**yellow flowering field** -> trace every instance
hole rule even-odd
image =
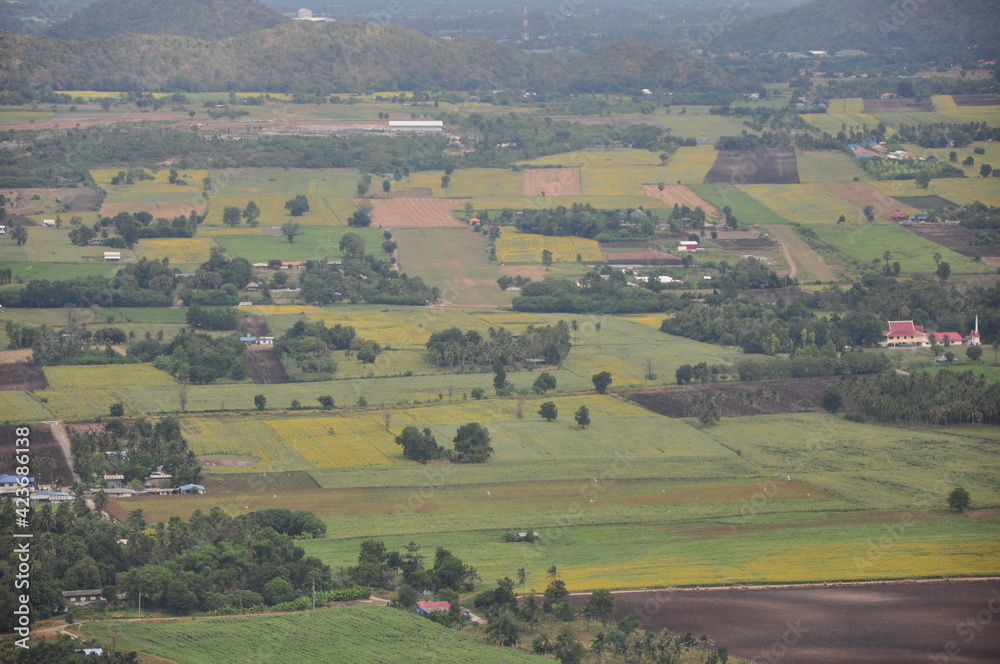
[[[401,448],[393,441],[399,430],[387,431],[382,422],[375,419],[381,417],[381,413],[373,412],[349,417],[320,417],[277,419],[266,420],[266,424],[278,434],[284,442],[315,468],[323,470],[338,468],[391,465],[403,462],[412,464],[401,456]]]
[[[497,256],[502,262],[521,263],[540,263],[542,259],[542,252],[547,249],[553,253],[553,262],[576,262],[578,254],[584,261],[603,261],[603,255],[597,242],[593,240],[570,236],[555,237],[524,233],[504,229],[496,244]]]
[[[210,258],[212,248],[218,246],[214,239],[207,237],[196,237],[194,238],[154,238],[141,240],[135,247],[136,253],[141,257],[152,259],[160,259],[169,258],[171,264],[198,264],[206,261]]]

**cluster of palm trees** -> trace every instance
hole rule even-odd
[[[925,424],[947,424],[1000,423],[1000,384],[989,384],[985,375],[971,372],[955,372],[943,371],[936,374],[916,373],[911,375],[883,374],[875,381],[855,379],[847,383],[847,391],[853,401],[869,416],[881,422],[921,422]]]

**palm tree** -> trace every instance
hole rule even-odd
[[[57,523],[50,504],[45,504],[39,509],[35,515],[35,524],[38,529],[43,531],[50,532],[56,529]]]
[[[107,507],[109,498],[106,493],[102,490],[94,494],[93,499],[94,507],[97,512],[100,513],[104,512]]]
[[[550,581],[555,581],[558,577],[558,571],[556,565],[553,565],[546,571],[547,577]]]
[[[522,596],[524,593],[524,588],[526,583],[527,575],[525,568],[518,568],[516,575],[517,583],[521,586],[522,590]]]
[[[707,648],[708,649],[714,646],[714,642],[708,635],[702,634],[698,639],[698,643],[703,653],[707,652]]]
[[[50,481],[49,484],[53,484],[53,477],[52,473],[58,462],[57,461],[52,453],[46,453],[39,458],[39,464],[40,468],[49,468]]]

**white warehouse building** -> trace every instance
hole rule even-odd
[[[422,121],[420,120],[389,120],[389,128],[391,131],[401,133],[405,132],[410,133],[438,133],[443,132],[443,121],[437,120]]]

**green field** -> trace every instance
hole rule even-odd
[[[121,212],[130,212],[147,211],[157,218],[161,217],[171,219],[180,215],[187,215],[193,210],[203,212],[206,207],[206,199],[203,195],[203,180],[208,174],[206,170],[190,169],[178,169],[178,178],[187,184],[170,184],[169,179],[169,168],[149,172],[154,176],[154,180],[138,180],[132,185],[121,184],[112,186],[111,179],[126,167],[117,168],[95,169],[89,171],[96,184],[108,193],[100,210],[102,216],[112,216]]]
[[[858,111],[847,113],[833,113],[833,104],[831,104],[831,112],[825,113],[810,113],[802,115],[803,119],[821,131],[826,132],[834,136],[845,129],[849,132],[853,128],[859,132],[864,126],[874,130],[880,121],[873,116],[863,113],[863,107]]]
[[[131,623],[89,623],[84,629],[87,636],[109,642],[112,630],[119,634],[118,646],[152,654],[180,664],[238,664],[285,661],[290,657],[303,664],[324,664],[334,661],[349,664],[396,664],[404,653],[415,653],[405,659],[416,661],[432,661],[440,664],[544,662],[545,658],[507,648],[501,649],[412,613],[381,607],[341,607],[314,611],[265,616],[234,616],[192,621]]]
[[[952,274],[976,274],[992,271],[989,267],[923,238],[917,236],[898,226],[814,225],[812,228],[820,238],[844,254],[866,264],[882,259],[886,249],[892,253],[891,262],[900,261],[903,274],[924,273],[933,273],[937,267],[933,257],[935,253],[940,254],[943,260],[951,265]]]
[[[824,151],[820,152],[796,150],[796,157],[797,166],[800,183],[828,182],[849,182],[855,179],[867,180],[871,177],[846,154],[842,152]]]
[[[974,166],[975,177],[959,178],[944,178],[932,180],[928,188],[924,189],[917,187],[913,180],[873,182],[871,184],[880,190],[892,196],[914,197],[919,196],[936,195],[961,205],[979,201],[987,205],[1000,206],[1000,189],[997,185],[997,181],[991,178],[978,178],[978,166]],[[970,173],[974,170],[969,168]]]
[[[776,212],[742,190],[727,183],[719,184],[694,184],[689,186],[696,194],[720,208],[728,206],[732,209],[732,213],[745,225],[766,224],[787,224],[788,220],[784,218]]]
[[[271,259],[286,261],[301,261],[322,259],[339,260],[344,256],[339,247],[342,237],[349,232],[359,235],[365,240],[366,252],[377,255],[382,253],[381,244],[383,240],[381,232],[374,228],[362,228],[303,226],[301,234],[295,237],[294,242],[290,243],[284,235],[236,234],[213,235],[212,239],[224,248],[231,257],[242,257],[252,262],[266,262]]]
[[[662,108],[656,110],[651,117],[671,131],[673,135],[685,138],[694,138],[701,144],[713,145],[722,135],[739,136],[743,130],[756,134],[743,124],[743,117],[710,115],[708,106],[696,106],[692,105],[685,107],[672,107],[669,114]],[[680,112],[686,110],[685,114]]]
[[[54,117],[55,113],[50,111],[38,111],[28,110],[18,107],[0,107],[0,125],[21,123],[44,122]]]

